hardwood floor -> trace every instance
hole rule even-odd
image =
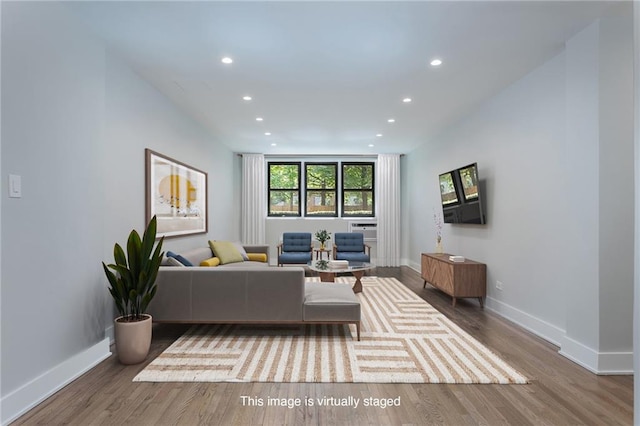
[[[132,379],[142,368],[176,339],[189,326],[177,325],[155,325],[151,352],[146,363],[134,366],[121,366],[114,355],[17,420],[14,425],[57,424],[90,425],[303,425],[430,425],[497,424],[520,425],[600,425],[633,424],[633,376],[596,376],[557,353],[558,348],[486,310],[481,310],[476,299],[459,299],[456,308],[451,308],[451,298],[429,286],[425,289],[418,273],[407,267],[396,268],[377,268],[376,275],[396,277],[406,285],[528,377],[532,383],[527,385],[350,384],[272,383],[133,383]],[[242,395],[257,398],[295,398],[331,396],[338,398],[357,397],[400,398],[400,407],[339,407],[261,407],[242,405]]]

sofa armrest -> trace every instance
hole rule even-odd
[[[269,261],[269,245],[251,245],[243,244],[243,247],[247,253],[263,253],[267,256],[267,260],[266,262],[268,265]]]

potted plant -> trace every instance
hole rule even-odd
[[[320,243],[320,249],[323,250],[325,249],[325,242],[331,238],[330,234],[325,230],[323,229],[324,230],[320,230],[315,233],[315,237]]]
[[[104,270],[110,285],[109,291],[113,298],[120,315],[115,321],[115,343],[120,362],[124,364],[135,364],[144,361],[150,348],[152,329],[152,317],[144,312],[155,294],[157,287],[155,282],[161,261],[164,254],[161,250],[164,238],[160,239],[154,249],[157,225],[155,215],[147,225],[142,240],[136,231],[132,230],[127,241],[127,254],[117,242],[114,247],[114,257],[115,263],[107,265],[102,261]]]

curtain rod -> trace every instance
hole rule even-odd
[[[297,158],[321,157],[340,158],[351,158],[349,157],[358,158],[377,158],[379,154],[279,154],[264,154],[264,158],[286,158],[290,157]],[[235,153],[240,157],[246,154],[251,154],[249,153]],[[399,154],[402,158],[405,154]]]

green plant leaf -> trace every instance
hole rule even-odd
[[[116,264],[124,266],[127,266],[127,262],[126,257],[124,251],[121,246],[117,243],[116,243],[114,247],[114,259]]]
[[[141,265],[141,247],[142,243],[140,239],[139,235],[136,230],[132,230],[129,236],[127,243],[127,249],[128,255],[129,267],[133,276],[137,276],[139,273]]]

